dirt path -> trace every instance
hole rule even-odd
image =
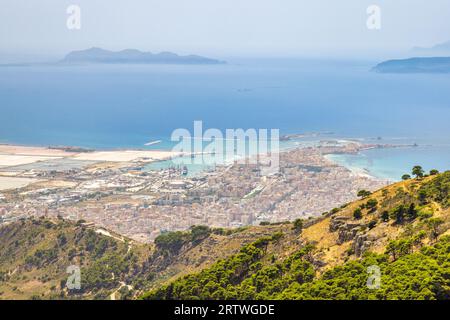
[[[133,289],[131,285],[127,285],[126,283],[122,282],[120,282],[120,284],[119,288],[114,291],[110,296],[111,301],[112,300],[116,300],[116,293],[121,289],[126,286],[129,289],[127,290],[131,290]]]

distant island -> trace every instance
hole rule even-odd
[[[431,47],[414,47],[411,51],[417,56],[435,56],[433,57],[440,56],[446,56],[450,55],[450,41],[446,41],[448,42],[440,43]]]
[[[66,55],[60,63],[92,63],[115,64],[209,64],[224,64],[227,62],[195,55],[189,55],[183,56],[170,52],[163,52],[155,54],[150,52],[144,52],[134,49],[128,49],[120,51],[111,51],[96,47],[85,50],[77,51],[73,51]]]
[[[414,58],[395,60],[389,60],[381,63],[374,67],[371,71],[382,73],[450,73],[450,57],[423,57],[419,58]]]

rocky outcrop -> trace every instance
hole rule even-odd
[[[338,231],[340,228],[350,220],[350,217],[338,216],[333,216],[331,219],[329,227],[329,231],[332,232]]]
[[[370,247],[371,241],[368,241],[368,234],[358,233],[355,237],[352,246],[353,251],[355,255],[359,257]]]
[[[367,250],[375,239],[362,231],[365,226],[363,223],[353,221],[350,217],[344,217],[341,216],[337,217],[332,217],[331,219],[329,228],[330,232],[338,232],[337,244],[342,244],[348,241],[353,241],[352,245],[352,249],[355,255],[359,257]]]
[[[337,244],[341,244],[348,241],[353,240],[358,233],[361,229],[362,225],[360,223],[351,221],[351,217],[336,216],[338,217],[332,217],[331,219],[329,228],[330,232],[338,232],[338,237]]]
[[[352,223],[346,223],[339,228],[338,233],[338,237],[337,244],[341,244],[348,241],[353,240],[360,230],[361,226],[360,224]]]

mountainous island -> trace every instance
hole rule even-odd
[[[450,57],[418,57],[414,58],[393,60],[389,60],[381,63],[374,67],[372,71],[380,73],[450,73]]]
[[[140,243],[82,220],[73,222],[59,218],[40,217],[26,218],[0,226],[0,299],[258,299],[407,299],[450,300],[450,263],[448,257],[450,250],[450,171],[439,174],[435,171],[425,176],[416,172],[417,179],[405,174],[405,180],[373,192],[361,190],[357,193],[360,199],[324,213],[321,217],[229,229],[194,226],[189,231],[166,232],[158,236],[152,244]],[[67,283],[70,276],[67,272],[67,266],[78,266],[81,270],[81,288],[69,289]],[[368,270],[379,268],[381,278],[379,284],[370,282]]]
[[[64,59],[60,62],[67,64],[91,63],[106,64],[178,64],[201,65],[225,64],[227,62],[195,55],[189,55],[183,56],[170,52],[153,53],[149,52],[144,52],[134,49],[128,49],[120,51],[111,51],[94,47],[86,50],[73,51],[66,55]]]
[[[445,42],[437,44],[431,47],[415,47],[411,50],[415,55],[426,56],[449,56],[450,54],[450,41]]]

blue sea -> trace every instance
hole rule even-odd
[[[54,65],[0,66],[0,143],[12,143],[30,145],[68,145],[104,149],[130,148],[169,149],[174,145],[169,138],[173,130],[181,127],[192,131],[193,121],[202,119],[204,128],[216,128],[223,130],[230,128],[280,129],[281,134],[313,132],[328,132],[326,139],[335,137],[380,142],[417,143],[419,147],[369,150],[357,155],[336,156],[334,160],[347,166],[363,168],[376,176],[396,180],[413,165],[422,163],[426,170],[433,168],[444,170],[450,169],[450,76],[445,74],[408,74],[394,75],[371,73],[370,69],[379,61],[349,61],[274,59],[228,59],[228,65],[189,66],[175,65],[104,65],[70,66]],[[144,146],[148,141],[162,140],[159,144]]]

